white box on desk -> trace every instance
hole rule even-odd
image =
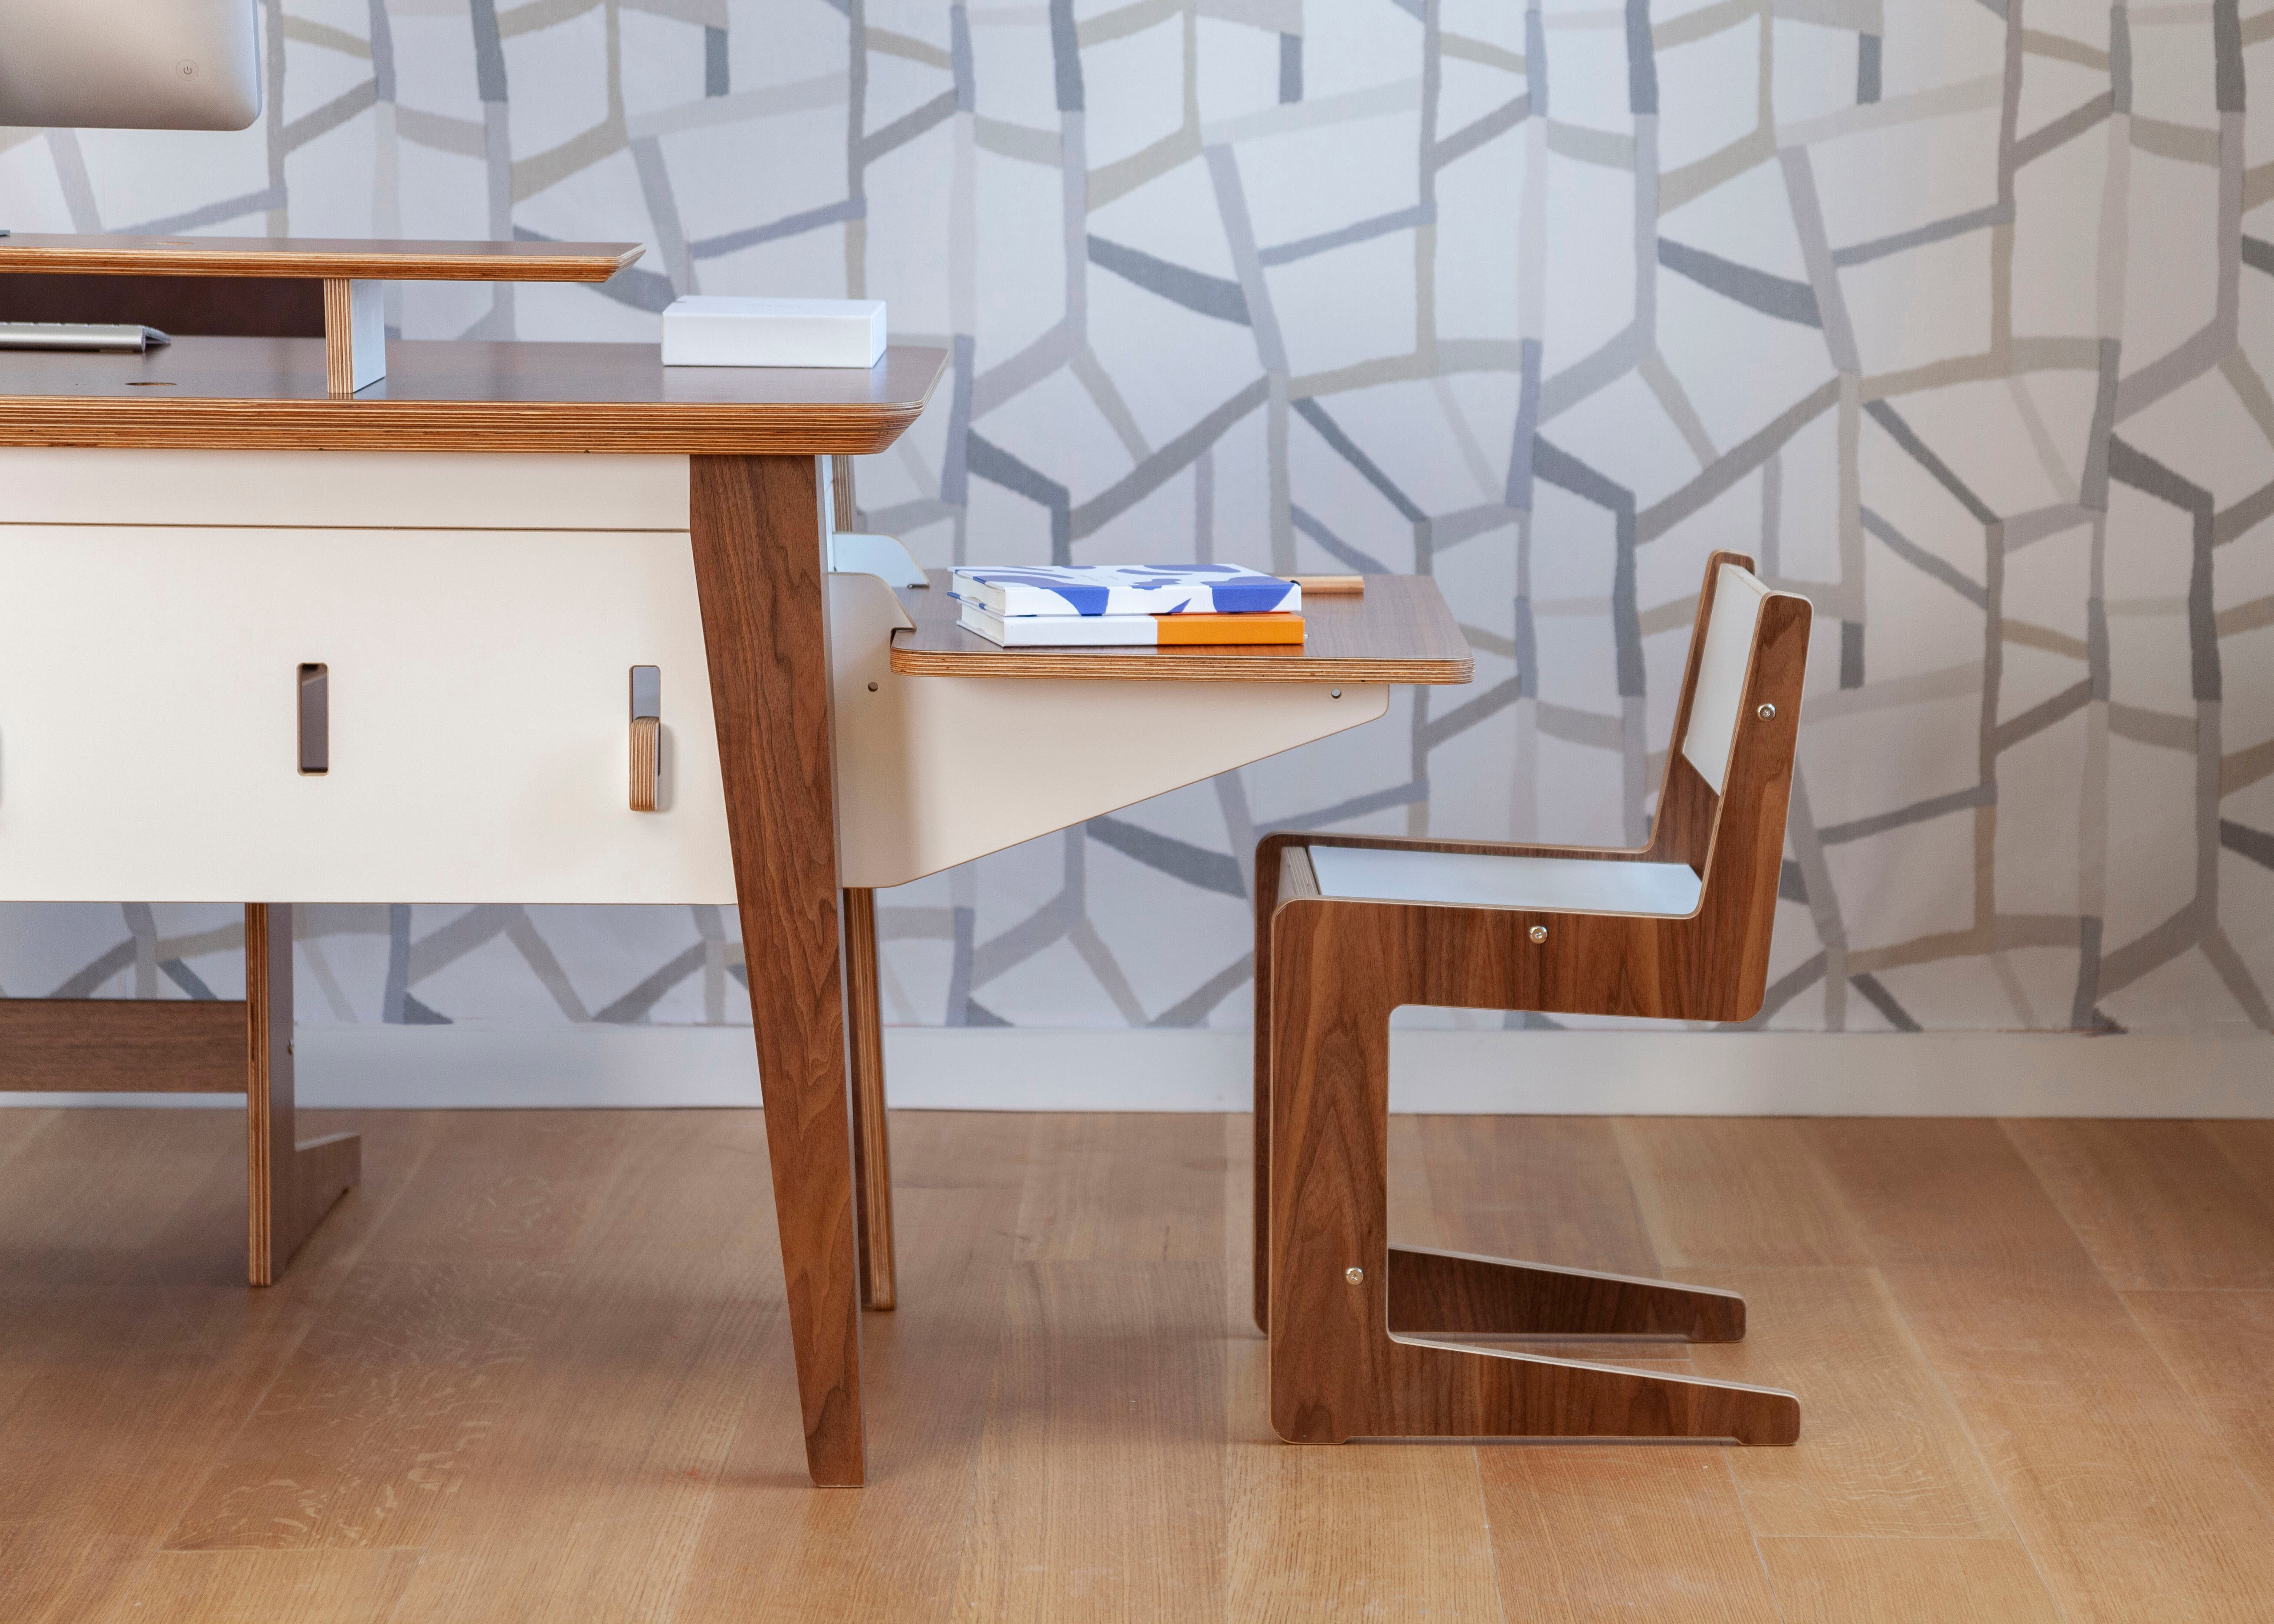
[[[664,365],[870,368],[881,357],[886,346],[886,308],[884,301],[698,296],[676,298],[663,312],[661,349]]]

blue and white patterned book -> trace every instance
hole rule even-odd
[[[1005,618],[1148,614],[1300,613],[1301,589],[1295,583],[1233,564],[1194,564],[1172,566],[1118,565],[968,567],[953,571],[952,595]]]

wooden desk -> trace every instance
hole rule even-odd
[[[883,450],[921,412],[945,366],[943,351],[896,347],[870,372],[713,369],[666,372],[652,346],[403,342],[384,382],[354,399],[329,395],[320,340],[207,338],[138,356],[0,352],[0,446],[213,451],[646,452],[689,457],[687,516],[742,929],[809,1462],[817,1485],[859,1485],[863,1461],[851,1149],[818,455]],[[290,1085],[289,1015],[290,936],[270,929],[276,913],[262,904],[247,922],[268,974],[249,985],[254,1086]]]
[[[820,456],[881,451],[921,413],[945,365],[943,352],[896,347],[870,372],[662,368],[654,348],[626,345],[397,343],[387,380],[350,399],[329,392],[323,342],[311,339],[187,339],[147,355],[0,353],[0,447],[94,447],[80,456],[165,450],[245,458],[248,470],[308,453],[640,453],[687,457],[684,517],[655,528],[684,534],[691,550],[735,893],[740,908],[809,1465],[817,1485],[857,1485],[864,1476],[855,1197],[847,1076],[846,925],[840,888],[834,721],[823,554]],[[1302,650],[1220,649],[1069,654],[998,649],[940,622],[952,610],[944,590],[901,594],[918,626],[896,636],[890,668],[921,675],[1261,681],[1360,688],[1470,680],[1469,652],[1433,583],[1376,576],[1362,598],[1314,600],[1312,640]],[[282,908],[258,903],[248,909],[248,999],[240,1014],[199,1007],[193,1074],[205,1086],[229,1086],[229,1047],[251,1027],[248,1096],[287,1103],[272,1138],[253,1144],[255,1256],[280,1263],[340,1188],[342,1146],[295,1145],[290,1130],[290,938]],[[57,1072],[87,1060],[56,1008],[26,1004],[0,1075]],[[146,476],[102,525],[229,524]],[[102,1053],[118,1079],[137,1078],[158,1043],[147,1005],[121,1024]],[[423,513],[404,526],[482,523]]]

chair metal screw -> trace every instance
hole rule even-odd
[[[878,691],[878,683],[872,680],[867,684],[868,691],[873,693]]]
[[[1330,689],[1330,698],[1338,700],[1342,695],[1342,689],[1338,688]]]
[[[1345,1269],[1345,1278],[1351,1284],[1357,1285],[1362,1283],[1364,1279],[1364,1270],[1360,1267],[1354,1266]]]
[[[1777,713],[1773,704],[1765,703],[1758,707],[1756,714],[1758,718],[1764,721],[1773,720]]]
[[[1544,944],[1547,938],[1548,932],[1545,926],[1536,925],[1529,929],[1529,939],[1535,944]]]

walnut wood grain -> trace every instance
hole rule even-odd
[[[0,274],[13,273],[286,278],[602,282],[638,259],[645,251],[641,244],[518,241],[465,241],[19,234],[0,238]]]
[[[362,1179],[360,1136],[350,1132],[297,1141],[294,1090],[291,908],[290,904],[250,904],[245,908],[246,987],[243,1083],[247,1098],[248,1276],[252,1286],[271,1285],[332,1207]]]
[[[151,326],[177,339],[186,335],[321,337],[324,327],[320,280],[312,279],[19,274],[0,276],[0,321],[51,321]]]
[[[391,342],[387,378],[350,399],[331,397],[321,339],[188,337],[143,354],[0,351],[0,444],[213,449],[332,449],[719,454],[868,454],[884,450],[920,415],[945,367],[945,351],[895,345],[873,369],[664,368],[656,345],[470,341]]]
[[[1473,655],[1434,580],[1419,576],[1372,576],[1363,594],[1336,594],[1304,602],[1306,641],[1303,645],[1180,646],[1116,649],[1046,647],[1005,649],[958,626],[960,605],[946,590],[946,571],[930,571],[931,590],[900,594],[916,626],[893,635],[892,669],[906,674],[1080,679],[1332,681],[1438,685],[1467,683],[1473,677]]]
[[[866,1310],[890,1311],[896,1305],[891,1165],[887,1124],[873,890],[848,887],[844,892],[845,946],[854,1141],[854,1166],[862,1304]]]
[[[1562,1335],[1630,1334],[1680,1311],[1711,1332],[1742,1327],[1735,1309],[1676,1286],[1628,1282],[1654,1298],[1567,1282],[1553,1289],[1486,1261],[1407,1252],[1404,1287],[1387,1237],[1388,1019],[1404,1004],[1734,1021],[1751,1015],[1764,995],[1810,620],[1806,601],[1779,594],[1762,605],[1724,796],[1716,797],[1669,752],[1667,809],[1645,848],[1611,852],[1353,837],[1267,836],[1258,850],[1257,1184],[1265,1196],[1256,1285],[1258,1321],[1270,1331],[1274,1426],[1291,1441],[1404,1435],[1680,1435],[1788,1444],[1797,1435],[1798,1405],[1789,1394],[1451,1345],[1396,1327],[1446,1317],[1471,1335],[1541,1317],[1527,1293],[1549,1298]],[[1694,862],[1704,877],[1698,913],[1676,919],[1351,901],[1319,895],[1306,848],[1322,845]],[[1720,563],[1744,560],[1715,554],[1698,613],[1702,634]],[[1685,721],[1698,673],[1697,636],[1677,714]]]
[[[812,457],[696,457],[691,465],[691,535],[742,929],[809,1470],[817,1485],[858,1485],[864,1478],[857,1246],[833,792],[833,735],[817,461]]]
[[[1574,1268],[1520,1262],[1435,1249],[1393,1245],[1389,1248],[1388,1321],[1392,1332],[1427,1335],[1678,1337],[1691,1342],[1736,1342],[1744,1336],[1745,1310],[1743,1297],[1729,1291]]]
[[[0,1001],[0,1092],[127,1092],[237,1093],[245,1087],[245,1007],[243,1001],[12,998]]]

